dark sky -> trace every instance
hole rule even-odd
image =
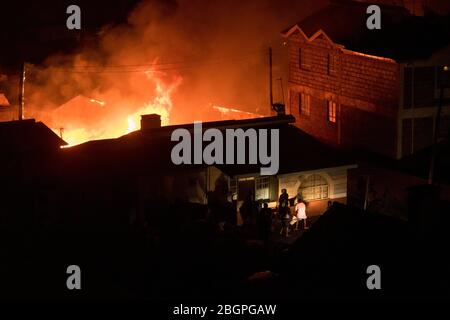
[[[2,52],[0,56],[0,64],[4,65],[17,60],[22,56],[27,60],[41,60],[49,53],[63,50],[71,50],[80,43],[72,41],[77,32],[69,32],[65,27],[67,16],[66,9],[69,4],[76,4],[80,6],[82,11],[82,25],[85,32],[95,30],[106,24],[117,24],[126,22],[129,12],[141,1],[137,0],[43,0],[39,1],[31,0],[25,1],[2,1],[0,13],[0,37]],[[269,7],[276,16],[286,14],[286,7],[293,11],[298,11],[299,18],[304,15],[303,6],[307,12],[312,8],[318,8],[328,0],[284,0],[280,1],[272,0],[265,0],[260,3],[269,3]],[[159,4],[159,14],[169,16],[178,10],[177,0],[146,0]],[[429,4],[439,12],[444,13],[450,9],[450,1],[436,0],[428,0]],[[220,7],[233,1],[225,0],[204,0],[205,6],[205,15],[208,14],[207,9],[212,7],[211,3]],[[41,42],[49,28],[62,36],[56,41]],[[234,1],[236,7],[235,11],[239,11],[241,7],[247,7],[251,0]],[[202,11],[202,7],[194,9]],[[228,5],[226,10],[232,10]],[[245,23],[241,26],[245,29]],[[256,16],[260,12],[255,12]]]
[[[0,55],[0,63],[4,65],[21,60],[19,56],[24,56],[26,60],[41,60],[47,55],[59,50],[72,49],[70,38],[75,36],[74,32],[70,33],[65,27],[67,18],[66,7],[72,4],[76,4],[81,7],[82,19],[82,25],[85,30],[94,30],[108,23],[120,23],[126,21],[127,13],[140,1],[136,0],[116,0],[112,1],[102,0],[89,1],[45,0],[37,1],[28,0],[24,1],[2,1],[0,13],[0,36],[2,51]],[[70,41],[50,41],[46,43],[42,43],[42,35],[49,29],[60,34],[62,38],[67,37]],[[67,32],[66,36],[63,32]]]
[[[206,106],[211,103],[254,112],[267,105],[267,47],[272,46],[274,55],[274,79],[287,80],[286,50],[279,32],[325,5],[328,0],[108,0],[69,0],[13,1],[2,2],[0,13],[0,72],[17,75],[22,61],[40,66],[45,70],[28,71],[28,88],[35,86],[36,97],[29,88],[28,101],[44,106],[54,107],[81,93],[91,97],[100,93],[101,98],[122,102],[131,97],[139,102],[148,101],[148,88],[138,86],[142,81],[135,78],[135,73],[83,73],[54,71],[50,68],[69,68],[82,62],[88,65],[146,65],[155,61],[163,63],[184,62],[179,68],[164,72],[169,76],[182,76],[183,82],[177,90],[174,99],[179,111],[172,116],[175,122],[177,114],[186,114],[195,106]],[[66,7],[71,4],[80,5],[82,18],[82,31],[71,31],[66,29]],[[274,97],[281,96],[281,88],[276,80],[274,87]],[[445,9],[442,0],[432,4],[441,11]],[[198,61],[215,61],[215,63],[199,65]],[[16,96],[16,88],[11,88],[12,96]]]

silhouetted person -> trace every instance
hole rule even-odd
[[[240,208],[240,211],[243,222],[243,225],[246,226],[250,225],[252,219],[253,209],[253,205],[252,196],[249,194],[246,198],[244,202]]]
[[[279,198],[279,204],[278,208],[280,221],[281,223],[281,227],[280,234],[282,234],[284,230],[287,237],[289,234],[289,222],[290,218],[289,205],[289,197],[286,189],[281,189],[281,194]]]
[[[267,245],[271,229],[272,223],[272,210],[269,208],[267,203],[264,203],[262,208],[259,213],[258,218],[258,229],[261,240]]]

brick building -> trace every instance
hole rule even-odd
[[[336,1],[282,32],[289,55],[289,92],[287,112],[295,116],[298,127],[325,142],[338,146],[364,149],[394,158],[398,158],[424,148],[432,143],[439,100],[442,76],[450,64],[450,51],[448,46],[450,33],[449,18],[427,13],[423,16],[414,16],[409,9],[398,6],[381,6],[382,30],[368,30],[366,26],[368,15],[366,11],[368,4],[359,2]],[[450,122],[450,95],[448,89],[444,89],[442,118],[438,134],[447,135]]]

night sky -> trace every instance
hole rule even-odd
[[[51,28],[56,29],[63,28],[60,32],[64,32],[67,15],[65,11],[68,5],[73,4],[80,5],[82,12],[82,23],[83,31],[94,32],[105,25],[115,25],[127,22],[127,17],[134,7],[143,3],[150,3],[159,8],[158,16],[163,17],[169,17],[177,12],[180,0],[149,0],[145,1],[133,0],[116,0],[112,2],[107,0],[84,1],[52,0],[34,1],[29,0],[25,1],[3,1],[0,13],[0,38],[2,50],[1,64],[16,62],[18,58],[22,56],[32,60],[42,60],[46,55],[56,52],[74,49],[74,44],[69,41],[61,42],[53,41],[45,44],[46,48],[42,48],[42,29]],[[284,0],[280,1],[270,0],[256,1],[252,0],[240,1],[226,1],[222,0],[206,1],[191,1],[193,9],[209,16],[212,7],[221,8],[221,15],[234,24],[239,23],[241,28],[247,28],[248,19],[233,21],[233,15],[254,7],[254,16],[264,16],[269,13],[284,19],[286,26],[292,22],[294,12],[297,16],[297,20],[302,18],[307,14],[325,4],[326,0],[315,1],[311,0]],[[428,0],[429,5],[438,12],[445,13],[450,9],[450,1]],[[278,25],[274,25],[274,33],[278,32]],[[198,28],[204,27],[199,23]],[[222,26],[227,27],[226,23]]]

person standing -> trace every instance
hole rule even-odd
[[[296,231],[298,228],[298,224],[301,220],[302,222],[304,231],[305,230],[307,229],[306,220],[307,220],[306,211],[306,205],[304,201],[300,198],[297,203],[295,207],[295,210],[297,219],[296,226]]]
[[[289,222],[290,218],[289,205],[289,197],[286,189],[281,189],[281,194],[279,198],[279,204],[278,208],[280,221],[281,223],[281,227],[280,234],[282,234],[284,230],[286,237],[289,236]]]
[[[260,238],[263,241],[265,245],[267,245],[271,229],[272,223],[272,210],[269,208],[267,203],[264,203],[262,208],[259,213],[258,218],[258,226]]]

